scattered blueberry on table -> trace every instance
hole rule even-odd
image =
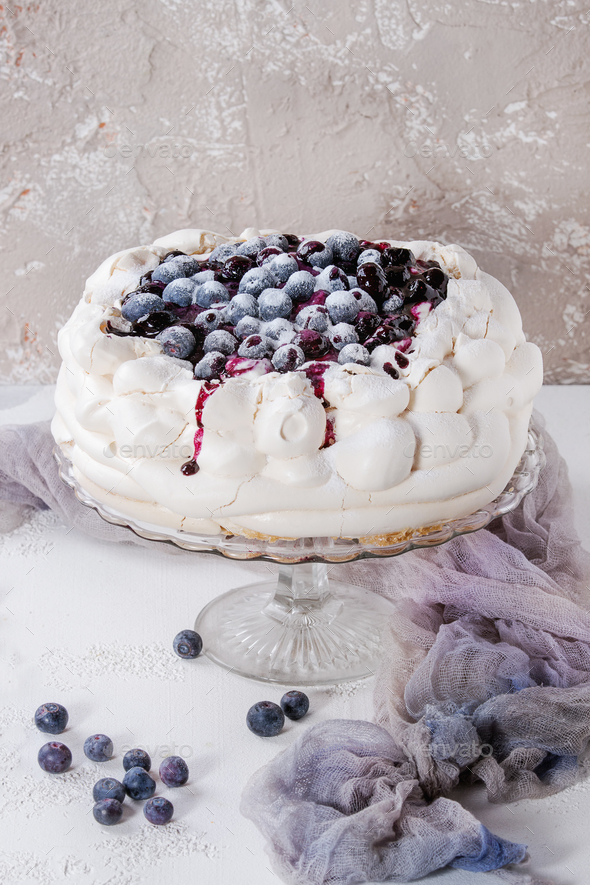
[[[139,748],[135,748],[126,752],[123,758],[123,766],[126,772],[133,768],[138,767],[142,768],[146,771],[151,770],[151,758],[147,752]]]
[[[37,728],[44,733],[59,734],[63,732],[67,725],[69,717],[68,713],[65,707],[57,703],[44,703],[36,711],[34,715],[34,721]]]
[[[96,762],[102,762],[107,761],[112,757],[113,751],[113,742],[109,737],[103,734],[94,734],[87,738],[84,744],[84,752],[87,758]]]
[[[246,720],[248,728],[255,734],[262,737],[277,736],[281,731],[284,724],[285,716],[280,706],[270,701],[262,701],[253,705],[249,710],[247,714]]]
[[[163,825],[169,822],[173,815],[174,809],[172,804],[168,799],[161,797],[155,797],[150,799],[145,803],[143,811],[146,818],[150,823],[157,825]]]
[[[144,768],[138,766],[130,769],[126,772],[123,781],[123,786],[128,796],[135,800],[141,800],[150,798],[154,794],[156,787],[156,783],[150,775]]]
[[[113,798],[106,798],[97,802],[93,808],[93,815],[96,821],[102,825],[109,826],[117,824],[121,818],[123,812],[123,808],[121,802]]]
[[[176,654],[181,658],[190,659],[198,657],[202,650],[203,643],[199,634],[192,630],[183,630],[176,635],[173,641],[173,647]]]
[[[305,693],[295,690],[291,690],[284,694],[280,701],[280,705],[286,717],[294,721],[301,719],[309,711],[309,698]]]
[[[187,763],[182,757],[176,756],[169,756],[162,761],[159,768],[159,774],[160,778],[165,785],[169,787],[178,787],[183,786],[187,782],[189,775],[189,771]]]
[[[42,746],[38,753],[38,762],[40,766],[44,771],[55,774],[64,772],[70,767],[72,760],[72,754],[69,748],[63,743],[56,741],[52,741]]]
[[[122,783],[116,779],[111,777],[107,777],[99,780],[93,787],[93,796],[95,803],[105,799],[114,799],[121,803],[124,801],[126,793]]]

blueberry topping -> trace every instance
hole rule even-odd
[[[151,758],[147,752],[139,748],[135,748],[126,752],[123,758],[123,765],[125,772],[138,767],[148,771],[151,769]]]
[[[330,294],[326,300],[326,306],[329,312],[330,318],[333,323],[352,323],[357,317],[359,310],[359,304],[353,293],[346,291],[337,291]]]
[[[338,231],[327,238],[326,243],[332,250],[335,261],[350,263],[355,262],[361,250],[359,241],[353,234],[343,231]]]
[[[121,309],[121,314],[123,318],[131,322],[135,322],[155,311],[163,309],[164,305],[161,297],[152,293],[141,293],[132,293],[124,302]]]
[[[173,649],[178,656],[184,659],[193,659],[199,656],[202,650],[203,643],[199,634],[192,630],[188,629],[180,632],[176,635],[173,641]]]
[[[183,307],[190,305],[193,301],[193,296],[197,287],[194,281],[189,278],[180,278],[173,281],[166,286],[162,293],[162,300],[166,302],[171,302]]]
[[[201,307],[207,308],[216,303],[228,302],[230,299],[229,293],[225,286],[220,282],[216,281],[207,281],[195,289],[193,299],[194,303]]]
[[[348,276],[341,269],[334,265],[329,265],[323,269],[315,279],[315,289],[330,292],[345,290],[349,290],[349,285]]]
[[[63,743],[56,741],[52,741],[42,746],[38,753],[38,762],[40,767],[45,771],[51,773],[61,773],[65,771],[70,767],[72,760],[72,755],[70,749]]]
[[[207,334],[216,330],[222,321],[222,318],[219,310],[208,309],[202,312],[194,319],[193,324],[199,329],[203,330]]]
[[[362,251],[358,257],[357,262],[359,266],[367,262],[381,264],[381,251],[374,249],[367,249]]]
[[[348,344],[339,351],[338,362],[343,365],[350,363],[355,363],[363,365],[369,365],[370,361],[370,353],[365,347],[359,344]]]
[[[229,355],[233,353],[237,350],[238,344],[237,340],[231,333],[221,330],[209,333],[205,339],[203,347],[205,353],[214,352],[219,352],[223,354]]]
[[[289,251],[296,251],[301,243],[301,239],[293,234],[283,234],[283,237],[287,240],[288,246]]]
[[[174,325],[166,329],[157,335],[156,338],[160,343],[164,352],[169,356],[175,357],[181,359],[186,359],[192,354],[196,347],[196,341],[194,336],[191,331],[183,326],[178,326]]]
[[[258,305],[260,317],[265,321],[269,321],[278,317],[289,318],[292,308],[292,300],[283,290],[271,288],[267,288],[261,293],[258,300]]]
[[[266,245],[278,248],[283,252],[287,252],[289,249],[289,243],[287,239],[284,235],[278,234],[271,234],[266,237]]]
[[[63,732],[67,725],[69,717],[68,713],[65,707],[56,703],[47,703],[40,706],[36,711],[34,715],[34,721],[37,729],[44,733],[55,734],[59,734]]]
[[[251,359],[262,359],[272,354],[273,350],[272,340],[264,335],[257,334],[253,334],[244,339],[239,346],[238,351],[239,356]]]
[[[259,252],[256,259],[258,266],[263,266],[264,264],[272,262],[278,255],[284,254],[282,249],[274,246],[267,246]]]
[[[445,292],[447,287],[448,279],[447,275],[442,270],[440,267],[433,267],[424,272],[424,280],[433,288]]]
[[[165,254],[164,258],[162,259],[162,263],[170,261],[173,258],[179,256],[186,256],[186,253],[178,250],[172,250]]]
[[[293,324],[288,320],[284,318],[277,318],[268,322],[264,323],[260,331],[263,335],[276,341],[283,340],[283,344],[293,339],[295,331]]]
[[[392,266],[387,267],[385,270],[385,275],[389,286],[394,287],[402,287],[408,283],[411,278],[411,274],[406,266]]]
[[[230,281],[238,281],[250,270],[254,267],[254,263],[249,257],[238,255],[234,255],[227,259],[223,265],[221,273],[223,279]]]
[[[160,309],[152,312],[147,316],[141,318],[133,324],[133,332],[145,337],[152,338],[156,337],[159,333],[174,323],[176,318],[172,310]]]
[[[379,309],[374,299],[365,291],[359,288],[353,288],[351,291],[355,298],[360,311],[375,313],[379,313]]]
[[[227,358],[223,353],[213,351],[206,354],[200,361],[196,363],[194,370],[194,378],[200,380],[207,380],[218,379],[223,371]]]
[[[285,716],[280,706],[269,701],[262,701],[253,705],[249,710],[247,714],[246,720],[248,728],[255,734],[262,737],[278,736],[284,725]]]
[[[397,369],[389,362],[385,362],[383,365],[383,370],[391,377],[396,380],[400,377]]]
[[[380,265],[370,262],[366,262],[359,267],[357,273],[358,286],[365,291],[375,299],[381,302],[383,295],[387,289],[387,280],[383,269]]]
[[[113,751],[113,742],[109,737],[103,734],[94,734],[86,739],[83,749],[87,758],[96,762],[102,762],[107,761],[112,757]]]
[[[237,325],[241,319],[247,316],[254,317],[258,316],[259,309],[257,299],[251,294],[243,293],[239,293],[232,298],[228,305],[226,313],[227,319],[232,325]]]
[[[381,323],[381,317],[375,312],[368,312],[362,311],[358,314],[355,325],[361,343],[371,336]]]
[[[326,338],[316,331],[309,329],[304,329],[299,332],[292,342],[303,351],[306,357],[315,358],[325,355],[329,348],[329,342]]]
[[[332,327],[329,333],[329,337],[333,347],[337,350],[341,350],[346,345],[358,343],[359,338],[355,327],[343,322],[337,324]]]
[[[273,367],[278,371],[283,373],[293,371],[300,367],[305,361],[305,355],[302,349],[294,344],[286,344],[277,348],[272,358]]]
[[[298,272],[298,265],[296,260],[292,256],[285,254],[281,254],[276,256],[273,260],[269,262],[269,266],[277,280],[281,282],[286,282],[294,273]]]
[[[402,369],[408,368],[409,363],[409,359],[400,352],[398,350],[395,355],[395,360],[398,366]]]
[[[197,260],[186,256],[179,256],[159,265],[152,273],[152,281],[160,281],[167,284],[175,279],[188,277],[198,272],[200,266]]]
[[[315,277],[307,271],[297,271],[289,277],[283,290],[294,301],[301,302],[307,300],[315,290]]]
[[[297,326],[301,328],[314,330],[318,332],[325,332],[328,328],[328,308],[322,305],[311,305],[299,311],[295,321]]]
[[[415,260],[413,253],[409,250],[404,248],[387,246],[382,252],[382,262],[384,266],[395,265],[393,266],[406,265],[410,265],[414,264]]]
[[[268,266],[254,268],[246,273],[242,278],[239,284],[238,293],[246,293],[257,298],[264,290],[273,286],[275,282],[274,277]]]
[[[189,770],[186,762],[181,756],[169,756],[162,761],[159,768],[159,772],[160,778],[165,785],[169,787],[180,787],[187,783],[189,775]]]
[[[319,241],[308,240],[303,242],[299,247],[297,251],[297,257],[302,261],[313,267],[325,268],[333,262],[333,253],[331,247]]]
[[[382,304],[381,312],[387,316],[398,313],[403,306],[404,302],[403,292],[399,289],[394,288],[389,291],[387,300]]]
[[[167,799],[163,797],[155,797],[150,799],[145,803],[143,811],[146,818],[149,822],[155,825],[165,825],[172,819],[174,811],[172,803]]]
[[[202,285],[206,282],[208,282],[216,280],[216,272],[211,269],[208,269],[197,272],[189,278],[198,285]]]
[[[136,766],[127,770],[122,782],[127,795],[134,800],[141,800],[150,798],[154,794],[156,787],[156,783],[147,771],[142,767]],[[114,800],[103,800],[106,801],[116,801]]]
[[[208,265],[212,268],[221,268],[227,259],[232,256],[237,254],[239,248],[238,244],[223,244],[213,249],[207,261]]]
[[[106,798],[97,802],[93,808],[93,816],[98,823],[105,826],[109,826],[117,824],[121,819],[123,812],[123,808],[121,802],[114,798]]]
[[[237,254],[246,256],[254,260],[261,249],[265,248],[267,244],[264,238],[260,237],[253,237],[238,246]]]
[[[413,278],[406,288],[406,300],[410,302],[418,302],[426,299],[427,291],[427,286],[423,279],[417,278]]]
[[[95,803],[105,799],[114,799],[121,803],[124,801],[126,795],[122,783],[114,778],[110,777],[106,777],[97,781],[93,788],[93,796]]]
[[[284,694],[280,701],[280,705],[286,717],[294,721],[301,719],[309,711],[309,698],[305,693],[295,690],[291,690]]]
[[[250,335],[258,333],[260,331],[262,324],[258,318],[250,316],[245,316],[235,325],[234,333],[238,339],[242,340]]]

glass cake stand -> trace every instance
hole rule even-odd
[[[534,490],[545,462],[542,436],[531,421],[525,452],[504,491],[491,503],[472,514],[432,527],[395,535],[355,539],[301,538],[296,540],[252,538],[233,535],[200,535],[156,526],[131,519],[92,497],[74,477],[73,465],[59,447],[54,448],[61,478],[75,493],[81,503],[95,510],[106,521],[126,528],[144,538],[181,547],[189,551],[208,553],[238,560],[260,560],[280,564],[277,578],[236,588],[214,599],[199,612],[194,629],[203,637],[204,654],[220,666],[251,679],[293,686],[333,684],[372,676],[381,656],[383,627],[395,611],[394,604],[376,593],[329,578],[330,565],[365,559],[384,559],[414,550],[438,546],[458,536],[476,531],[517,507],[525,495]]]

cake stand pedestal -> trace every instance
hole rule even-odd
[[[489,505],[468,516],[399,536],[359,539],[308,538],[271,540],[230,535],[197,535],[136,521],[96,500],[79,484],[71,463],[59,446],[54,449],[61,477],[83,504],[96,510],[104,520],[127,528],[143,538],[176,545],[190,551],[211,553],[238,560],[262,560],[279,564],[279,578],[234,589],[214,599],[198,615],[195,628],[203,638],[204,654],[219,665],[248,678],[287,685],[323,685],[365,678],[373,674],[381,655],[383,630],[396,610],[392,602],[370,591],[330,579],[331,565],[363,559],[379,559],[399,555],[415,549],[432,547],[487,526],[492,520],[515,509],[536,484],[545,461],[541,435],[531,421],[525,452],[504,491]]]

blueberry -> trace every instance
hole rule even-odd
[[[377,250],[373,249],[367,249],[362,251],[358,257],[357,262],[358,266],[367,262],[381,264],[381,252]]]
[[[213,249],[207,261],[210,267],[221,267],[228,258],[237,254],[238,250],[239,244],[222,244]]]
[[[143,811],[146,818],[149,822],[155,825],[166,825],[172,818],[174,811],[172,803],[167,799],[163,797],[154,797],[145,803]]]
[[[283,711],[280,706],[269,701],[262,701],[253,705],[249,710],[247,714],[246,720],[248,728],[255,734],[262,737],[277,736],[283,728],[285,717]]]
[[[124,801],[126,794],[122,783],[114,778],[110,777],[106,777],[97,781],[93,788],[93,796],[95,803],[105,799],[114,799],[121,803]]]
[[[44,703],[36,711],[34,715],[34,721],[37,728],[44,733],[59,734],[65,730],[69,717],[68,713],[65,707],[57,703]]]
[[[42,746],[38,753],[38,763],[43,770],[50,773],[61,773],[65,771],[70,767],[72,760],[72,754],[68,747],[63,743],[56,741],[52,741]]]
[[[201,307],[208,308],[214,303],[221,303],[228,302],[230,298],[229,292],[221,282],[214,281],[208,281],[197,287],[194,292],[193,298],[193,302]]]
[[[188,781],[189,771],[186,761],[181,756],[169,756],[162,761],[159,768],[159,772],[160,778],[165,785],[169,787],[179,787],[184,785]]]
[[[286,717],[295,721],[301,719],[308,712],[309,706],[309,698],[305,693],[295,690],[291,690],[284,694],[280,701],[280,705]]]
[[[375,312],[360,311],[355,322],[355,327],[360,341],[363,342],[368,338],[372,336],[381,323],[381,317]]]
[[[348,285],[348,289],[351,290],[357,288],[357,280],[356,276],[348,275],[347,274]]]
[[[399,373],[397,369],[393,366],[391,362],[385,362],[382,367],[385,372],[391,377],[395,380],[399,379]]]
[[[237,254],[246,256],[252,259],[255,259],[257,255],[267,244],[264,238],[260,237],[253,237],[238,246]]]
[[[286,233],[282,236],[287,240],[289,251],[293,251],[297,250],[302,240],[297,236],[293,234]]]
[[[240,320],[247,316],[252,317],[257,317],[259,312],[258,303],[254,295],[246,293],[239,293],[233,297],[227,307],[226,315],[228,322],[234,325],[238,324]]]
[[[430,286],[442,292],[446,292],[448,281],[448,276],[444,273],[440,267],[432,267],[424,273],[424,279]]]
[[[299,259],[314,267],[324,268],[333,262],[334,257],[331,247],[319,241],[308,240],[303,242],[299,247],[297,251],[297,255]]]
[[[156,783],[147,771],[142,767],[136,766],[127,770],[123,780],[123,786],[128,796],[135,800],[141,800],[150,798],[154,794],[156,787]]]
[[[328,237],[325,244],[331,248],[336,261],[350,263],[355,261],[361,250],[359,240],[351,233],[344,231],[338,231]]]
[[[288,372],[293,371],[301,366],[305,361],[305,354],[301,348],[293,344],[286,344],[277,348],[272,358],[273,367],[280,372]]]
[[[355,327],[343,322],[335,325],[330,329],[329,336],[333,346],[336,350],[340,350],[347,345],[358,343],[359,338]]]
[[[289,249],[289,243],[286,237],[282,235],[278,234],[271,234],[266,237],[266,245],[279,248],[283,252],[287,252]]]
[[[181,257],[176,257],[158,266],[152,273],[152,281],[160,281],[167,284],[175,279],[187,277],[195,273],[199,270],[198,262],[194,261],[188,266]]]
[[[298,333],[292,343],[299,347],[304,353],[306,357],[315,358],[325,355],[329,348],[329,341],[321,334],[311,329],[303,329]]]
[[[184,359],[190,356],[196,348],[196,341],[192,332],[183,326],[174,325],[169,327],[157,335],[156,338],[160,343],[165,354],[180,359]]]
[[[341,349],[338,358],[338,362],[342,365],[349,363],[357,363],[363,365],[369,365],[370,361],[370,353],[365,347],[359,344],[349,344]]]
[[[339,268],[332,264],[323,269],[315,279],[315,290],[322,290],[327,292],[331,292],[349,289],[349,283],[347,275]]]
[[[426,300],[428,289],[427,285],[422,278],[413,278],[408,284],[406,288],[406,300],[412,303],[417,303],[421,301]]]
[[[403,265],[391,265],[385,268],[385,275],[389,286],[400,288],[406,285],[411,280],[411,275],[407,266]]]
[[[161,261],[161,263],[167,262],[174,258],[178,256],[185,256],[186,258],[186,253],[179,250],[172,250],[165,254],[165,255]]]
[[[281,341],[284,343],[291,341],[295,334],[295,330],[293,324],[288,320],[284,318],[277,318],[263,324],[260,330],[261,334],[276,341]]]
[[[238,281],[250,270],[254,267],[254,262],[246,256],[234,255],[226,260],[221,271],[221,275],[224,280],[231,281]]]
[[[359,310],[359,303],[352,293],[345,291],[336,291],[329,295],[325,303],[329,313],[332,323],[352,323],[357,317]]]
[[[208,269],[197,272],[189,278],[198,285],[202,285],[206,282],[214,281],[216,277],[215,271],[211,269]]]
[[[121,308],[121,314],[123,318],[131,322],[136,322],[142,317],[146,316],[155,311],[163,309],[164,305],[161,297],[152,293],[132,293],[125,301]]]
[[[290,316],[292,309],[292,300],[283,290],[271,288],[263,290],[259,297],[258,304],[260,317],[265,321],[269,321],[278,317],[282,317],[286,318]]]
[[[205,339],[203,347],[205,353],[213,351],[229,355],[237,351],[238,343],[235,337],[227,331],[220,330],[209,333]]]
[[[297,262],[292,256],[285,254],[280,254],[269,263],[270,268],[277,279],[282,282],[286,282],[292,274],[298,271],[298,266]]]
[[[249,336],[242,341],[238,350],[238,355],[242,357],[253,359],[262,359],[272,354],[273,350],[272,340],[263,335],[257,334]]]
[[[300,302],[305,301],[311,296],[315,288],[315,277],[307,271],[295,271],[289,278],[283,290],[294,301]]]
[[[113,751],[113,744],[111,739],[107,736],[103,734],[94,734],[86,739],[83,749],[87,758],[93,761],[100,762],[108,761],[112,757]]]
[[[173,644],[173,649],[178,656],[185,659],[192,659],[198,657],[202,650],[203,643],[200,635],[193,630],[187,629],[180,632],[174,637]]]
[[[268,267],[257,267],[247,272],[242,278],[239,284],[238,293],[244,293],[258,297],[265,289],[273,286],[275,281],[274,276]]]
[[[256,260],[257,264],[260,266],[271,263],[275,258],[284,252],[278,247],[268,245],[258,253]]]
[[[207,380],[218,379],[225,366],[227,359],[225,355],[219,352],[212,351],[206,354],[195,366],[194,373],[194,377],[199,380]]]
[[[151,758],[147,752],[139,748],[135,748],[126,752],[123,758],[123,765],[125,772],[138,767],[148,771],[151,769]]]
[[[378,307],[374,299],[365,291],[359,288],[353,288],[351,291],[355,298],[360,311],[365,311],[373,313],[378,313]]]
[[[395,247],[386,247],[381,254],[381,260],[384,266],[395,265],[395,266],[404,265],[411,265],[415,263],[415,257],[411,251],[405,248]]]
[[[403,306],[404,302],[404,296],[400,289],[390,289],[389,296],[382,306],[381,312],[386,316],[397,314]]]
[[[359,267],[357,273],[358,286],[372,296],[380,300],[387,289],[387,280],[383,269],[380,265],[373,262],[366,262]]]
[[[298,327],[306,329],[311,329],[320,332],[325,332],[328,327],[328,309],[322,305],[309,305],[298,312],[295,322]]]
[[[163,301],[171,302],[183,307],[190,305],[193,301],[193,296],[197,287],[195,283],[192,279],[183,278],[179,278],[168,284],[163,291],[162,296]]]
[[[109,826],[117,824],[121,818],[123,812],[123,808],[121,802],[114,798],[106,798],[97,802],[93,808],[93,815],[96,821],[102,825]]]
[[[239,321],[235,327],[234,332],[237,338],[241,340],[260,331],[262,323],[257,317],[245,316]]]
[[[207,334],[216,330],[222,321],[221,312],[217,310],[208,309],[199,314],[193,321],[193,324],[198,328],[203,330]]]
[[[135,334],[150,338],[154,338],[162,331],[171,325],[176,324],[177,318],[174,313],[170,310],[163,309],[164,306],[162,302],[162,308],[152,312],[133,324],[133,330]]]

